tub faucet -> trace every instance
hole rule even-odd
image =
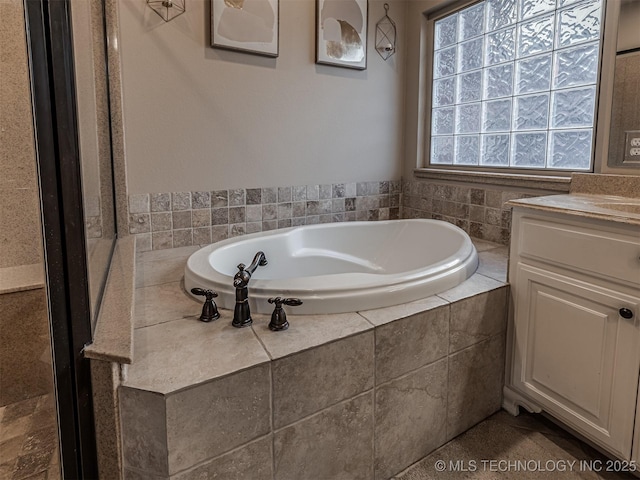
[[[232,323],[234,327],[240,328],[248,326],[252,324],[252,322],[248,300],[248,284],[252,275],[258,266],[263,266],[267,265],[267,260],[265,255],[261,250],[256,254],[251,264],[247,267],[242,263],[238,265],[238,271],[234,277],[233,285],[236,289],[236,302],[234,310],[234,317]]]

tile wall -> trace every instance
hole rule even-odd
[[[505,205],[506,201],[541,195],[546,193],[534,193],[509,189],[439,183],[431,181],[419,180],[403,181],[402,218],[430,218],[443,220],[456,225],[464,230],[473,237],[505,245],[509,245],[511,221],[511,209]]]
[[[240,235],[294,226],[324,223],[363,220],[383,220],[400,218],[401,181],[379,181],[261,188],[243,188],[228,190],[138,194],[129,195],[129,233],[136,235],[136,246],[138,251],[144,251],[205,244]]]

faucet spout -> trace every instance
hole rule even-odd
[[[259,265],[260,266],[266,266],[268,263],[265,255],[264,252],[260,251],[256,253],[252,262],[245,270],[249,272],[252,275]]]
[[[233,285],[236,289],[236,302],[234,310],[234,316],[232,324],[235,327],[240,328],[248,326],[252,324],[248,299],[248,284],[252,275],[258,266],[264,266],[268,263],[264,252],[260,251],[256,253],[251,264],[247,267],[242,263],[238,265],[238,271],[234,277]]]

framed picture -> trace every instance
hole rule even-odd
[[[362,70],[366,69],[367,56],[368,12],[368,0],[316,0],[316,63],[350,68]]]
[[[279,39],[279,0],[212,0],[212,44],[213,48],[219,48],[274,57],[278,57]]]

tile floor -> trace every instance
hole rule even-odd
[[[61,479],[59,460],[57,427],[54,398],[52,394],[48,394],[0,407],[0,480],[57,480]]]
[[[523,413],[516,418],[504,411],[500,411],[443,446],[396,476],[393,480],[457,480],[461,479],[474,480],[512,479],[525,480],[562,480],[635,479],[631,473],[603,471],[609,466],[615,468],[615,464],[591,447],[540,415]]]

